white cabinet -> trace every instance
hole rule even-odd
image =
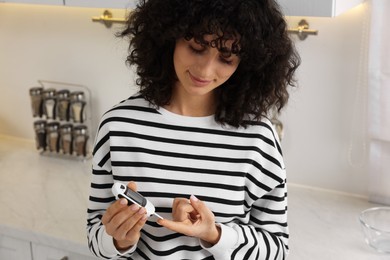
[[[130,9],[135,7],[137,0],[0,0],[0,3],[4,2],[5,3],[12,3],[35,4],[54,5],[63,6],[85,7],[96,8],[107,8]]]
[[[126,9],[130,9],[135,7],[136,1],[132,0],[64,0],[66,6],[75,6],[84,7],[105,8],[117,8],[121,9],[125,8]]]
[[[43,245],[32,243],[32,249],[33,259],[36,260],[95,260],[98,259],[92,256],[83,255],[51,247]]]
[[[91,255],[83,254],[76,253],[48,246],[29,241],[14,238],[4,235],[0,235],[0,260],[94,260],[98,259]]]
[[[334,17],[363,2],[365,0],[276,0],[280,4],[285,15],[290,16],[309,16],[330,17]],[[69,6],[103,8],[108,8],[131,9],[135,7],[137,0],[0,0],[0,2],[39,4],[62,5]]]
[[[17,3],[34,4],[39,4],[56,5],[63,5],[64,3],[64,1],[62,0],[0,0],[0,4],[1,2],[12,3]]]
[[[0,259],[21,260],[32,260],[32,256],[31,251],[30,242],[17,239],[2,235],[0,235]]]
[[[281,6],[285,15],[290,16],[310,16],[329,17],[333,17],[339,15],[344,12],[362,3],[365,0],[277,0]]]

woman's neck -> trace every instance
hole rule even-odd
[[[207,95],[193,96],[182,94],[178,91],[174,91],[170,103],[163,107],[173,113],[186,116],[199,117],[209,116],[215,114],[216,106],[216,101],[214,92]]]

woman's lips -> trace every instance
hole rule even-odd
[[[198,78],[194,76],[189,72],[189,74],[188,72],[190,78],[194,84],[195,85],[201,87],[206,86],[212,82],[211,80],[206,80]]]

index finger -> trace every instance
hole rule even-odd
[[[127,187],[134,191],[137,191],[137,185],[134,181],[130,181],[127,186],[129,186]]]
[[[123,198],[122,199],[115,201],[112,205],[108,207],[105,213],[103,214],[102,219],[102,223],[105,224],[109,222],[117,213],[124,209],[127,205],[127,200]]]
[[[187,219],[187,220],[179,222],[174,221],[166,219],[160,219],[156,221],[158,224],[178,233],[181,233],[189,236],[193,236],[193,225],[191,221]]]

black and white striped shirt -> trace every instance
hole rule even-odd
[[[284,259],[288,251],[287,198],[285,169],[281,151],[276,134],[269,120],[264,119],[260,122],[253,122],[246,128],[235,128],[218,124],[213,117],[190,117],[174,114],[162,108],[156,109],[140,96],[134,96],[114,107],[103,116],[98,131],[93,156],[93,168],[87,226],[89,246],[93,253],[102,258],[135,259],[241,259]],[[156,212],[165,218],[171,219],[172,203],[175,197],[189,198],[191,194],[205,202],[215,215],[216,222],[221,228],[222,234],[219,242],[209,248],[198,239],[173,232],[157,224],[154,217],[149,218],[141,233],[141,237],[137,245],[127,252],[119,253],[114,247],[112,238],[105,231],[101,218],[105,210],[115,199],[111,191],[111,187],[115,181],[123,182],[136,181],[139,192],[149,199],[156,207]]]

